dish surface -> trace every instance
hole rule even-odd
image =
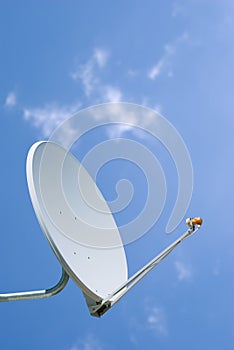
[[[42,141],[34,144],[29,151],[27,161],[27,178],[30,195],[35,212],[41,227],[53,250],[64,269],[85,294],[97,301],[106,297],[128,279],[128,271],[125,252],[119,232],[112,214],[100,191],[87,171],[73,155],[61,146],[53,142]]]

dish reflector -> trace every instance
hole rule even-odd
[[[44,233],[62,266],[67,273],[82,290],[86,295],[96,301],[107,298],[112,292],[127,281],[128,272],[125,252],[118,229],[109,207],[95,183],[87,171],[75,157],[65,149],[53,142],[42,141],[34,144],[30,149],[27,160],[27,177],[30,195],[35,212]]]

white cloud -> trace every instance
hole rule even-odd
[[[177,279],[180,281],[187,281],[191,279],[192,275],[192,273],[191,268],[180,261],[175,261],[175,266],[177,274]]]
[[[161,59],[158,63],[151,68],[148,74],[149,79],[153,80],[160,74],[165,63],[165,59]]]
[[[120,138],[127,132],[131,131],[134,134],[139,136],[139,130],[130,124],[138,125],[138,117],[134,112],[129,109],[127,119],[126,118],[126,112],[125,108],[121,105],[117,104],[112,104],[105,108],[110,110],[108,117],[110,123],[114,123],[118,122],[118,124],[109,126],[106,130],[107,135],[109,139]],[[101,123],[103,120],[103,115],[94,113],[93,118]],[[114,102],[119,102],[118,99],[114,100],[113,98],[108,101],[106,96],[103,97],[104,102]],[[150,112],[143,121],[146,126],[149,121]],[[109,91],[116,88],[108,86]],[[109,96],[111,97],[112,92]],[[104,118],[105,122],[107,120]]]
[[[132,77],[136,77],[139,73],[138,71],[133,69],[129,69],[127,73],[128,75],[128,76]]]
[[[102,90],[103,90],[103,100],[106,102],[120,102],[122,99],[122,93],[120,89],[116,87],[109,85],[108,86],[104,86]]]
[[[92,335],[88,335],[88,336],[81,340],[80,339],[68,350],[102,350],[103,348],[97,338],[96,338]]]
[[[142,336],[151,336],[161,338],[166,338],[169,334],[169,330],[167,318],[166,313],[163,307],[156,304],[154,297],[149,296],[145,298],[141,304],[137,313],[132,313],[129,319],[129,339],[134,347],[138,347]],[[143,305],[143,311],[141,309]]]
[[[159,103],[152,103],[152,101],[148,100],[150,99],[144,96],[141,103],[142,105],[152,109],[157,112],[157,113],[162,114],[163,108],[163,106]],[[152,120],[151,122],[153,122]]]
[[[106,64],[108,60],[109,55],[107,51],[99,48],[98,48],[94,50],[94,54],[93,56],[96,61],[96,62],[100,68],[103,68]]]
[[[83,86],[84,92],[86,96],[90,96],[91,92],[93,91],[94,87],[97,82],[97,80],[94,74],[94,64],[93,60],[89,60],[88,62],[82,65],[79,65],[79,66],[75,71],[71,73],[71,76],[73,80],[80,80]]]
[[[162,114],[162,110],[163,108],[161,104],[155,104],[157,105],[153,106],[153,109],[160,114]]]
[[[41,130],[44,137],[49,137],[50,135],[61,122],[70,117],[77,111],[78,111],[81,105],[77,103],[70,106],[59,106],[55,104],[49,104],[44,107],[40,108],[25,108],[23,111],[23,116],[25,120],[31,122],[32,125]],[[69,132],[69,130],[66,131]]]
[[[107,128],[107,135],[109,139],[114,139],[123,137],[124,133],[125,133],[131,130],[131,131],[134,130],[130,125],[122,124],[118,125],[114,125],[109,128]]]
[[[168,335],[168,330],[165,312],[164,311],[162,308],[158,307],[152,307],[149,312],[147,317],[147,321],[148,329],[149,329],[154,332],[155,332],[159,335],[166,336]]]
[[[154,335],[163,336],[167,336],[169,332],[168,329],[168,324],[166,315],[165,311],[163,307],[158,305],[157,304],[154,297],[146,297],[144,301],[145,306],[146,322],[146,326],[147,330],[152,331]]]
[[[80,80],[82,84],[84,91],[85,95],[88,97],[90,96],[92,92],[98,88],[99,80],[97,76],[97,68],[104,68],[108,60],[109,55],[107,51],[99,48],[96,48],[93,54],[85,64],[78,65],[78,66],[70,75],[73,80]]]
[[[162,56],[149,70],[147,75],[149,79],[154,80],[161,74],[166,71],[168,77],[172,77],[173,76],[173,72],[171,67],[172,65],[172,59],[173,55],[175,55],[177,50],[178,50],[179,45],[185,42],[189,39],[188,33],[184,32],[183,34],[175,39],[173,43],[171,43],[164,45],[164,48]]]
[[[108,51],[100,48],[96,48],[93,52],[92,56],[88,59],[86,63],[78,66],[76,70],[70,75],[72,79],[80,82],[87,99],[90,104],[96,104],[112,102],[120,102],[123,98],[122,92],[119,87],[115,86],[111,84],[107,84],[102,81],[101,70],[106,66],[109,56]]]
[[[142,128],[146,127],[146,128],[151,126],[157,120],[157,116],[154,111],[151,111],[151,109],[158,111],[162,107],[158,104],[149,109],[144,112],[144,118],[138,114],[134,107],[128,109],[128,114],[126,119],[126,109],[121,104],[115,103],[117,104],[111,104],[106,108],[110,110],[108,117],[110,123],[119,123],[108,128],[106,128],[107,135],[109,139],[118,138],[122,137],[126,132],[131,132],[135,136],[141,139],[148,138],[148,133],[143,132]],[[93,116],[94,120],[102,122],[103,120],[103,113],[94,113]],[[140,128],[134,127],[137,125],[141,126]],[[145,105],[148,99],[145,99]],[[104,119],[106,122],[106,113]]]
[[[90,58],[82,65],[78,65],[77,69],[70,75],[72,79],[81,83],[86,97],[83,102],[71,105],[60,105],[57,103],[49,103],[44,106],[24,108],[23,113],[24,119],[31,123],[35,127],[42,131],[43,137],[49,137],[50,135],[60,123],[78,111],[82,105],[89,105],[113,102],[118,102],[123,101],[123,91],[116,85],[104,83],[102,80],[101,72],[101,68],[105,67],[109,58],[109,54],[107,50],[96,48]],[[126,116],[121,107],[116,105],[113,112],[113,106],[111,106],[110,121],[116,122],[116,121],[125,123],[122,125],[117,125],[107,129],[107,136],[110,138],[117,138],[123,136],[124,133],[130,131],[143,138],[142,132],[139,133],[137,129],[125,124],[137,124],[138,120],[134,112],[128,114],[128,117],[126,121]],[[151,124],[154,121],[155,115],[152,115],[152,119],[150,118],[151,114],[149,112],[146,117],[141,120],[141,124],[147,126]],[[156,106],[151,104],[151,107],[155,109],[156,111],[161,112],[161,107],[158,103]],[[73,135],[74,131],[71,126],[67,131],[67,135]],[[165,49],[166,52],[172,52],[172,49],[169,44]],[[100,119],[102,122],[102,116],[98,116],[94,113],[94,119]],[[155,71],[151,73],[155,76],[156,72]],[[148,102],[146,98],[144,102]]]
[[[43,137],[49,137],[59,124],[70,117],[81,108],[82,104],[81,103],[77,103],[69,105],[59,105],[54,103],[50,103],[43,107],[23,108],[23,116],[25,120],[29,122],[35,127],[40,130],[41,130]],[[97,89],[97,93],[94,99],[95,99],[96,103],[111,102],[119,102],[122,98],[122,93],[120,89],[116,87],[110,85],[106,86],[99,85]],[[120,125],[113,129],[113,131],[110,129],[107,130],[109,138],[116,137],[121,137],[121,135],[131,127],[124,125]],[[72,136],[76,131],[69,127],[69,130],[66,130],[66,137],[68,141],[68,135]],[[63,140],[64,147],[65,145]],[[87,83],[88,86],[88,80]]]
[[[172,17],[176,17],[180,15],[184,15],[186,12],[184,4],[181,4],[181,2],[175,1],[173,4],[172,13]]]
[[[16,96],[17,95],[13,92],[10,92],[7,96],[5,102],[5,107],[10,108],[14,107],[15,106],[17,101]]]

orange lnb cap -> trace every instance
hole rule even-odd
[[[196,217],[194,218],[190,218],[186,219],[186,224],[189,226],[193,225],[193,226],[197,225],[201,226],[203,221],[201,217]]]

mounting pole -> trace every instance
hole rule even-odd
[[[67,283],[69,279],[69,277],[67,273],[66,273],[64,269],[62,269],[62,274],[60,279],[58,283],[54,286],[48,289],[31,291],[21,292],[8,293],[4,294],[0,294],[0,302],[16,301],[23,300],[39,299],[43,298],[47,298],[59,293],[59,292],[63,290]]]

